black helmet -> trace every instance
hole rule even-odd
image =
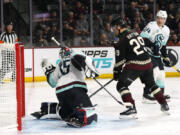
[[[127,27],[127,23],[125,19],[120,16],[116,17],[112,20],[111,25],[112,27],[118,25],[119,25],[123,28]]]

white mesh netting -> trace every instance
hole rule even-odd
[[[9,127],[13,127],[17,125],[17,109],[16,90],[16,60],[15,45],[4,44],[0,44],[0,129],[1,129]]]

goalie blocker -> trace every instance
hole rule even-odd
[[[32,116],[36,117],[37,119],[44,118],[57,118],[58,114],[61,118],[63,120],[69,125],[76,127],[82,127],[88,125],[92,123],[97,122],[97,115],[95,111],[95,109],[90,100],[90,99],[87,94],[87,87],[85,81],[85,73],[88,73],[89,78],[90,77],[94,77],[98,76],[98,73],[95,68],[94,68],[92,59],[82,53],[76,53],[69,49],[70,48],[62,47],[59,54],[60,58],[56,61],[57,65],[53,66],[47,59],[44,59],[41,64],[42,67],[45,74],[47,78],[47,81],[52,88],[56,88],[56,95],[59,102],[60,103],[42,103],[41,110],[42,111],[38,112],[32,113]],[[51,116],[49,117],[46,116]]]

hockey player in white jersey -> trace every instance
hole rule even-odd
[[[146,43],[148,52],[151,57],[153,65],[154,76],[156,83],[162,90],[164,93],[165,79],[164,64],[171,66],[171,62],[168,56],[166,46],[167,42],[169,38],[170,31],[168,27],[168,26],[165,25],[167,17],[167,15],[166,11],[160,10],[159,12],[158,10],[156,17],[156,21],[149,22],[145,28],[143,30],[140,35],[143,37]],[[148,103],[155,102],[155,100],[153,96],[152,98],[150,91],[145,89],[144,88],[144,92],[143,96],[144,102],[150,102]],[[169,95],[165,95],[166,99],[170,99],[170,97]]]
[[[77,53],[70,49],[71,48],[62,47],[59,54],[61,58],[57,61],[57,65],[53,66],[47,59],[43,59],[41,65],[45,74],[47,78],[47,81],[52,88],[56,88],[56,95],[59,102],[60,103],[48,103],[46,102],[41,104],[41,111],[39,112],[32,113],[32,116],[36,117],[38,119],[51,114],[59,114],[62,120],[64,120],[69,125],[77,127],[82,127],[88,125],[97,121],[97,115],[95,112],[95,108],[92,104],[87,94],[87,87],[85,81],[85,74],[89,77],[90,77],[94,78],[98,76],[98,73],[95,68],[92,60],[90,57],[86,56],[82,53]]]

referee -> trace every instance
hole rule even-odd
[[[6,25],[5,32],[2,33],[0,37],[0,42],[3,43],[16,44],[14,43],[18,42],[18,39],[16,34],[13,30],[13,23],[11,22],[7,22]]]
[[[11,81],[15,81],[16,77],[15,59],[15,51],[13,50],[6,50],[0,49],[1,51],[1,55],[2,65],[0,65],[0,83],[3,83],[3,80],[6,74],[7,73],[12,72]],[[13,23],[10,21],[5,24],[5,32],[3,32],[0,36],[0,46],[1,48],[1,43],[11,44],[15,45],[15,43],[19,41],[18,40],[16,33],[13,30]]]

